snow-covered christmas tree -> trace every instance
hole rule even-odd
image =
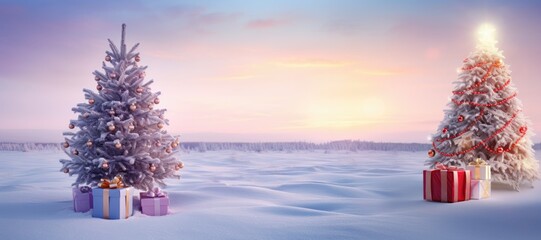
[[[433,148],[428,153],[430,158],[425,162],[432,167],[438,162],[448,165],[464,166],[479,157],[485,160],[492,168],[492,181],[507,184],[518,190],[521,183],[530,183],[539,178],[539,165],[534,155],[531,138],[532,134],[529,122],[524,115],[521,102],[517,97],[517,91],[511,80],[509,67],[503,62],[504,58],[503,53],[496,46],[495,29],[489,25],[483,25],[479,33],[479,41],[475,51],[463,61],[463,65],[459,72],[459,80],[455,82],[455,87],[452,98],[445,113],[445,117],[441,123],[437,131],[432,137]]]
[[[109,40],[111,51],[106,51],[105,61],[110,64],[103,63],[103,72],[93,71],[94,78],[97,83],[97,92],[87,89],[83,89],[87,102],[78,104],[72,110],[78,114],[78,119],[69,121],[69,129],[79,128],[76,132],[64,132],[65,140],[63,144],[66,154],[72,159],[61,159],[62,171],[71,175],[78,175],[73,185],[86,184],[94,186],[102,179],[110,179],[120,175],[124,184],[143,190],[151,190],[156,182],[160,186],[165,186],[164,179],[169,178],[181,178],[177,173],[184,165],[173,156],[179,147],[178,137],[173,137],[164,130],[164,126],[169,124],[164,117],[165,109],[157,109],[153,106],[160,103],[159,96],[161,92],[151,92],[150,86],[154,80],[145,81],[145,68],[138,65],[141,59],[139,53],[135,52],[139,44],[135,44],[128,52],[125,43],[125,25],[123,23],[120,50]]]

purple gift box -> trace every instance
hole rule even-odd
[[[86,212],[93,208],[92,193],[91,188],[87,186],[82,186],[84,187],[77,187],[72,189],[74,211],[77,212]]]
[[[166,215],[168,211],[169,201],[168,194],[164,193],[159,196],[153,197],[147,196],[147,193],[141,192],[140,195],[140,200],[142,213],[146,215],[155,216],[161,216]]]

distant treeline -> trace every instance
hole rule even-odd
[[[188,152],[193,151],[202,152],[211,151],[230,150],[252,152],[256,152],[281,151],[286,152],[322,150],[327,151],[364,151],[368,150],[383,151],[426,151],[431,148],[431,144],[409,143],[393,143],[350,140],[343,140],[339,141],[334,141],[323,143],[297,142],[255,142],[251,143],[235,142],[187,142],[181,143],[181,150]],[[18,143],[0,142],[0,151],[28,151],[61,150],[61,145],[57,143]],[[541,143],[533,145],[535,150],[541,150]]]

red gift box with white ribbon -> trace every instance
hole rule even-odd
[[[428,201],[443,202],[447,202],[451,203],[470,200],[471,196],[471,180],[470,171],[453,167],[447,167],[439,163],[438,162],[435,169],[427,170],[423,170],[424,199]]]

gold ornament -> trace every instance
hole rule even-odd
[[[160,122],[160,123],[157,124],[157,126],[160,130],[161,129],[164,127],[164,124]]]
[[[92,140],[89,139],[86,143],[87,147],[91,148],[93,145],[93,144]]]
[[[133,102],[129,107],[129,109],[132,111],[134,111],[138,108],[137,107]]]
[[[119,142],[116,142],[115,144],[115,148],[120,149],[122,146],[123,145]]]
[[[171,147],[167,147],[166,149],[166,153],[171,153],[172,151]]]
[[[150,164],[149,169],[151,172],[157,171],[155,170],[157,169],[156,166],[154,164]]]
[[[159,104],[160,103],[160,99],[159,98],[155,98],[153,102],[156,104]]]
[[[112,116],[116,114],[115,110],[114,109],[110,109],[109,112],[110,115]]]
[[[109,167],[109,165],[107,161],[105,161],[101,164],[101,168],[104,169],[108,169]]]
[[[92,98],[91,97],[88,101],[89,104],[93,105],[95,102],[96,101]]]
[[[63,147],[66,148],[68,148],[70,146],[68,142],[67,141],[63,143]]]
[[[113,125],[109,125],[108,128],[109,131],[113,131],[117,128]]]
[[[184,166],[183,162],[179,162],[177,165],[180,169],[184,168]]]
[[[128,127],[129,130],[132,131],[136,128],[135,127],[133,124],[130,124]]]
[[[74,124],[70,123],[68,127],[70,128],[68,129],[74,129],[75,125],[74,127]]]
[[[172,142],[171,145],[172,148],[174,148],[178,147],[178,143],[174,142]]]

